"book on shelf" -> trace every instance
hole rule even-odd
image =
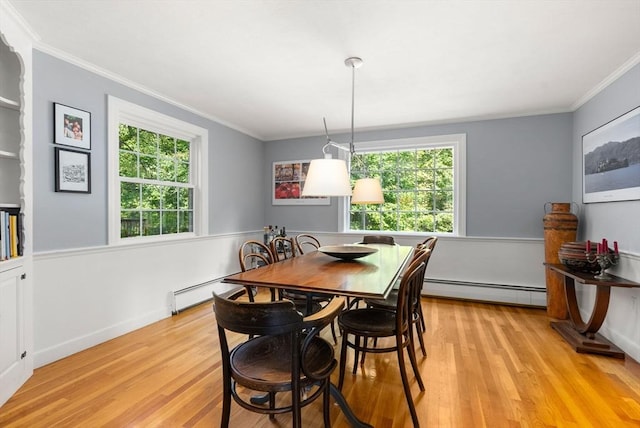
[[[21,239],[22,235],[21,230],[21,226],[22,220],[20,210],[19,208],[6,208],[0,207],[0,260],[6,260],[18,257],[23,255],[23,251]]]

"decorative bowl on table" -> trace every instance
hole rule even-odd
[[[332,257],[333,257],[345,260],[352,260],[367,256],[374,253],[378,251],[378,249],[362,245],[334,245],[332,246],[322,246],[317,250],[319,251]]]
[[[571,270],[576,272],[595,273],[600,272],[601,268],[597,261],[589,262],[586,256],[586,242],[564,242],[561,246],[558,252],[558,256],[561,263]],[[595,253],[597,247],[597,243],[591,243],[591,252]]]

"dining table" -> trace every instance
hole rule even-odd
[[[254,287],[276,288],[330,295],[344,296],[362,299],[366,298],[383,299],[387,297],[413,255],[414,248],[410,246],[378,244],[368,244],[364,247],[378,250],[357,259],[345,259],[324,253],[323,248],[275,263],[225,277],[223,282]],[[372,426],[358,419],[350,408],[340,390],[332,382],[330,388],[331,394],[353,427],[369,427]]]

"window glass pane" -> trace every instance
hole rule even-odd
[[[119,151],[119,176],[124,177],[138,177],[137,168],[137,154],[123,151]]]
[[[435,231],[435,215],[424,213],[420,213],[417,218],[417,225],[416,230],[420,232],[431,232]]]
[[[449,168],[453,167],[453,149],[442,149],[436,151],[436,161],[435,168]]]
[[[193,209],[193,189],[183,188],[178,188],[178,205],[181,210]]]
[[[135,183],[131,183],[123,182],[121,185],[120,199],[121,201],[121,208],[126,209],[138,209],[141,207],[140,202],[140,185]]]
[[[179,232],[193,232],[193,211],[179,211],[178,215],[179,217]]]
[[[160,203],[161,193],[160,186],[154,185],[148,185],[144,184],[146,185],[142,185],[142,202],[141,204],[143,209],[150,209],[154,210],[156,209],[160,210]]]
[[[437,213],[436,216],[436,232],[450,233],[453,232],[453,213]]]
[[[398,209],[404,211],[412,211],[415,207],[415,194],[412,190],[411,192],[398,192],[397,196],[398,198]]]
[[[434,193],[436,196],[435,205],[437,210],[442,211],[449,211],[449,212],[453,211],[453,191],[438,191]]]
[[[158,146],[158,138],[157,134],[141,129],[140,128],[139,135],[139,149],[140,153],[155,155],[157,155],[158,151],[157,144]]]
[[[413,149],[412,151],[407,151],[399,152],[397,157],[398,163],[398,168],[409,168],[413,169],[416,165],[416,153]]]
[[[178,193],[177,188],[167,186],[163,186],[163,203],[162,207],[164,210],[173,209],[178,209]]]
[[[176,182],[176,170],[174,158],[161,157],[158,162],[159,170],[159,177],[158,175],[159,180],[165,181]]]
[[[407,169],[405,170],[400,170],[398,176],[398,185],[399,189],[403,190],[412,189],[417,189],[417,175],[415,169]]]
[[[121,232],[120,236],[123,238],[128,237],[141,236],[140,216],[138,211],[121,211]]]
[[[159,153],[161,156],[165,156],[173,158],[175,155],[175,138],[164,135],[159,135]]]
[[[142,235],[147,236],[160,235],[160,211],[142,211],[143,228]]]
[[[395,230],[402,231],[411,231],[415,230],[415,223],[416,215],[412,212],[399,212],[398,215],[398,224]]]
[[[189,162],[190,160],[190,142],[183,140],[177,139],[176,142],[176,157],[181,161],[185,162]]]
[[[170,234],[177,233],[177,211],[162,211],[162,234]]]
[[[435,184],[434,171],[430,169],[426,170],[422,169],[417,171],[416,185],[416,189],[425,190],[430,190],[435,188]]]
[[[133,152],[137,151],[137,128],[123,124],[119,124],[119,149],[122,150],[133,151]]]
[[[189,167],[189,163],[179,162],[177,165],[177,174],[176,181],[180,183],[189,183],[190,181]]]
[[[148,156],[140,155],[140,178],[157,180],[158,176],[158,159],[154,156]]]

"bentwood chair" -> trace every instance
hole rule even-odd
[[[427,250],[418,250],[420,254],[411,263],[401,281],[395,311],[382,308],[367,308],[349,309],[341,313],[338,317],[338,324],[342,332],[342,339],[338,388],[342,389],[346,366],[347,347],[355,350],[353,373],[355,373],[358,361],[359,352],[376,353],[396,352],[399,368],[406,398],[414,426],[418,427],[419,423],[411,392],[405,364],[405,348],[420,389],[424,392],[424,385],[420,375],[413,345],[411,321],[414,311],[413,307],[412,290],[422,285],[421,280],[424,276],[427,261],[431,252]],[[369,346],[367,338],[388,338],[395,338],[393,345],[383,347]],[[353,341],[349,340],[349,336],[353,336]]]
[[[235,299],[245,292],[241,289],[224,295],[214,295],[214,306],[221,350],[223,381],[223,399],[221,427],[226,428],[230,425],[231,398],[245,409],[268,415],[272,419],[278,414],[292,412],[293,427],[302,427],[301,408],[323,396],[323,414],[325,427],[330,427],[330,377],[337,364],[332,346],[317,334],[338,315],[344,304],[344,298],[337,298],[319,312],[305,318],[297,311],[293,303],[287,300],[271,302],[240,302]],[[250,339],[229,350],[230,342],[235,343],[237,337],[227,337],[227,331],[250,335]],[[257,404],[251,398],[258,392],[268,394],[268,405]]]
[[[258,241],[252,240],[244,241],[239,250],[239,261],[242,272],[262,266],[273,263],[276,261],[269,247]],[[250,302],[254,302],[254,296],[250,286],[246,286],[246,288]],[[275,289],[270,289],[271,295],[271,300],[275,300]]]
[[[286,289],[279,289],[279,295],[280,299],[285,298],[293,301],[301,312],[307,315],[320,310],[322,306],[326,305],[333,297],[325,294],[321,294],[310,292],[295,291]],[[298,252],[302,253],[299,249],[297,238],[277,237],[270,242],[272,252],[276,261],[285,260],[296,256]],[[331,329],[334,340],[337,343],[334,324],[332,322]]]
[[[416,282],[417,286],[411,292],[412,305],[413,311],[411,319],[411,328],[415,327],[416,335],[418,339],[423,356],[427,357],[427,354],[423,336],[426,329],[421,303],[421,293],[427,267],[435,245],[436,238],[434,236],[433,244],[430,249],[425,243],[418,244],[414,253],[412,261],[416,260],[420,256],[422,251],[426,250],[430,250],[430,255],[425,262],[425,269],[420,279]],[[395,310],[397,306],[398,294],[398,289],[396,288],[390,292],[386,299],[365,299],[366,306],[391,310]],[[361,363],[365,361],[365,354],[363,351]]]
[[[377,244],[396,245],[393,236],[383,235],[368,235],[364,236],[361,242],[363,244]]]
[[[296,244],[299,254],[305,254],[305,252],[314,251],[320,247],[320,243],[318,239],[312,235],[308,234],[300,234],[295,237]]]

